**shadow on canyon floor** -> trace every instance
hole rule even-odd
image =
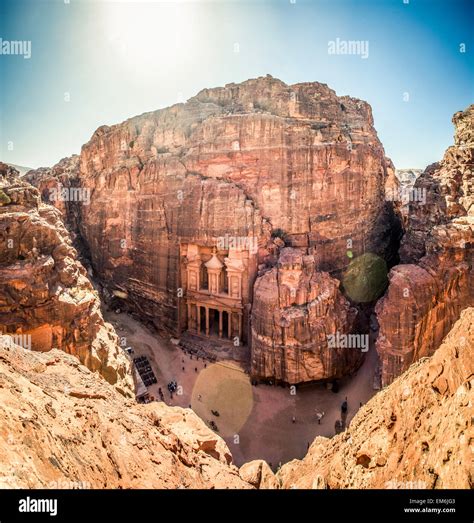
[[[340,406],[347,395],[349,406],[347,420],[347,425],[359,408],[374,395],[374,375],[377,362],[377,355],[372,342],[363,364],[355,374],[341,380],[338,393],[332,392],[323,384],[305,384],[297,387],[295,395],[290,387],[273,386],[261,384],[252,387],[250,377],[236,362],[224,361],[213,363],[197,360],[174,345],[167,339],[153,332],[129,315],[105,310],[105,318],[113,324],[120,337],[125,337],[128,345],[134,349],[133,357],[147,354],[159,383],[148,388],[151,395],[159,399],[158,387],[162,388],[167,405],[190,407],[208,424],[212,420],[216,423],[219,433],[227,443],[238,466],[254,459],[265,459],[275,471],[279,465],[296,458],[301,459],[316,436],[332,437],[335,433],[335,423],[340,417]],[[172,380],[176,380],[182,393],[170,396],[166,385]],[[315,412],[325,412],[319,425]],[[217,417],[212,414],[212,410],[220,412]]]

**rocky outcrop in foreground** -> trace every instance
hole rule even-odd
[[[474,396],[474,307],[462,312],[460,318],[435,354],[412,365],[409,370],[380,392],[358,411],[347,430],[331,439],[317,436],[303,461],[295,460],[284,465],[277,475],[284,488],[429,488],[473,488],[472,449],[473,435],[471,421]]]
[[[405,263],[392,268],[389,276],[390,284],[386,294],[377,305],[376,310],[380,328],[377,345],[382,365],[382,384],[386,385],[418,359],[433,354],[464,308],[474,305],[474,104],[465,111],[454,114],[453,121],[456,128],[454,145],[447,150],[442,161],[429,167],[416,181],[413,194],[419,200],[410,202],[406,236],[402,241],[401,258]]]
[[[101,312],[99,298],[88,278],[85,269],[77,260],[77,253],[61,220],[61,213],[53,207],[42,203],[37,189],[18,178],[18,172],[5,164],[0,163],[0,333],[13,335],[15,340],[26,349],[45,351],[57,348],[74,355],[91,370],[96,371],[123,393],[129,395],[133,393],[133,384],[128,360],[118,343],[118,339],[112,327],[104,322]]]
[[[56,349],[46,353],[28,351],[11,343],[11,338],[3,335],[0,339],[0,417],[2,421],[0,433],[0,488],[253,488],[240,478],[236,467],[232,465],[230,452],[223,440],[209,429],[192,411],[155,402],[147,405],[140,405],[125,398],[106,382],[80,364],[77,359]]]
[[[225,442],[209,429],[191,410],[167,406],[159,401],[143,406],[126,399],[109,384],[80,364],[77,359],[58,350],[41,353],[26,350],[13,344],[8,336],[0,337],[0,486],[8,488],[362,488],[472,488],[474,482],[471,466],[472,431],[470,421],[472,412],[474,364],[474,308],[462,312],[461,318],[433,357],[419,361],[393,383],[380,392],[359,410],[346,431],[330,439],[317,436],[303,460],[286,463],[275,476],[265,462],[257,460],[236,468]]]

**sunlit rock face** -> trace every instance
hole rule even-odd
[[[0,437],[0,488],[110,489],[131,488],[175,489],[180,488],[254,488],[249,483],[241,479],[226,443],[206,426],[204,422],[191,410],[168,406],[161,401],[143,405],[122,396],[96,373],[92,373],[75,358],[58,350],[42,353],[27,351],[11,343],[10,336],[0,336],[0,416],[3,422]]]
[[[452,120],[455,127],[454,144],[447,149],[441,162],[428,166],[424,172],[417,180],[414,187],[419,190],[426,200],[426,204],[415,201],[410,203],[407,233],[403,238],[400,254],[402,263],[415,263],[427,252],[429,245],[433,243],[432,230],[437,226],[447,224],[457,218],[470,217],[474,216],[474,104],[464,110],[455,114]]]
[[[411,201],[406,234],[402,242],[401,257],[405,264],[394,267],[390,274],[390,285],[384,298],[378,303],[376,308],[380,327],[377,347],[382,363],[382,383],[388,384],[414,361],[423,356],[432,355],[464,308],[474,304],[474,176],[474,106],[470,106],[466,111],[457,113],[452,117],[455,128],[455,145],[447,149],[442,162],[429,166],[414,184],[426,201]]]
[[[332,438],[316,437],[303,460],[294,460],[284,465],[276,475],[283,488],[338,488],[375,489],[423,489],[472,488],[472,455],[469,432],[474,398],[473,376],[474,372],[474,308],[467,308],[434,355],[414,364],[391,384],[377,394],[357,412],[346,431]]]
[[[72,207],[66,194],[61,193],[62,189],[69,189],[72,185],[77,176],[79,165],[79,155],[72,155],[74,156],[64,158],[51,168],[41,168],[28,171],[22,179],[30,183],[39,189],[43,201],[52,205],[59,209],[62,213],[64,221],[68,224],[71,217],[67,214]]]
[[[272,232],[281,231],[287,246],[302,249],[303,254],[315,256],[316,269],[339,278],[350,261],[347,251],[354,257],[369,251],[395,264],[394,243],[401,232],[392,202],[386,201],[385,191],[398,185],[393,166],[386,157],[373,125],[371,109],[367,103],[347,96],[339,97],[328,86],[315,82],[290,85],[268,76],[214,89],[205,89],[185,103],[135,117],[117,125],[100,127],[83,147],[75,176],[66,175],[70,184],[90,191],[90,201],[87,205],[75,203],[66,204],[97,276],[109,291],[143,319],[176,334],[184,332],[190,324],[186,300],[186,245],[196,245],[204,253],[213,248],[224,235],[255,240],[258,248],[248,254],[241,289],[242,341],[250,345],[252,336],[268,336],[257,326],[251,327],[254,284],[262,264],[268,267],[277,262],[278,252],[268,252],[267,245]],[[333,370],[321,371],[319,361],[309,362],[293,378],[305,380],[334,374]],[[320,342],[312,337],[308,322],[295,330],[295,342],[319,351]],[[335,353],[325,364],[335,370],[338,357]],[[346,318],[334,319],[326,327],[327,331],[337,323],[345,324]],[[339,368],[353,368],[352,364],[343,363]],[[229,253],[218,253],[222,262]],[[37,182],[41,187],[42,173]]]
[[[98,372],[124,394],[132,395],[133,387],[128,360],[119,346],[117,337],[111,326],[104,322],[100,308],[100,301],[87,276],[85,269],[77,260],[77,252],[72,246],[71,239],[62,222],[60,212],[53,207],[42,203],[37,189],[20,179],[16,171],[0,163],[0,195],[4,196],[0,205],[0,332],[14,335],[25,350],[48,351],[56,347],[76,356],[81,362],[92,370]]]
[[[252,375],[260,378],[275,379],[293,384],[308,381],[339,378],[354,371],[362,361],[363,353],[359,348],[342,347],[335,343],[331,344],[331,335],[335,333],[346,335],[352,331],[357,312],[339,290],[340,282],[325,272],[320,272],[315,269],[315,258],[293,248],[283,248],[277,266],[258,278],[255,285],[252,315],[252,354],[251,367]]]

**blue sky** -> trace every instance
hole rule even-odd
[[[366,100],[373,108],[376,129],[388,155],[398,168],[421,168],[441,158],[453,135],[452,114],[474,102],[474,71],[473,48],[474,2],[457,0],[375,0],[305,0],[154,2],[66,0],[0,0],[0,39],[31,41],[31,59],[18,55],[0,54],[0,160],[31,167],[52,165],[65,156],[78,152],[99,125],[116,123],[135,115],[167,106],[192,96],[202,89],[270,74],[288,83],[315,81],[326,83],[340,95],[349,95]],[[366,60],[359,55],[330,55],[327,43],[336,39],[368,41],[369,54]]]

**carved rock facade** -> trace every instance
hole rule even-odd
[[[306,347],[302,371],[279,369],[287,357],[271,367],[264,363],[273,358],[273,348],[264,356],[267,318],[258,304],[253,318],[260,323],[250,328],[254,292],[261,301],[264,283],[254,284],[263,267],[269,268],[278,260],[278,249],[268,248],[272,234],[284,237],[287,245],[315,258],[315,270],[328,271],[337,278],[348,265],[348,248],[356,256],[370,251],[393,263],[393,243],[399,233],[392,203],[385,201],[385,188],[398,183],[374,128],[370,105],[347,96],[339,97],[327,86],[316,82],[288,85],[269,76],[200,92],[188,102],[139,116],[117,125],[100,127],[83,147],[75,176],[65,175],[71,185],[91,191],[89,204],[69,203],[73,221],[97,277],[123,307],[133,310],[141,319],[178,336],[186,330],[225,337],[255,347],[253,368],[257,374],[307,379],[328,378],[353,368],[357,358],[336,353],[325,354],[316,330],[306,321],[293,328],[294,344]],[[214,248],[220,268],[219,286],[206,289],[207,266]],[[28,173],[39,184],[52,173]],[[335,318],[328,318],[327,332],[336,325]],[[202,276],[197,287],[193,267]],[[347,328],[345,317],[337,321]],[[288,354],[288,365],[296,356]]]

